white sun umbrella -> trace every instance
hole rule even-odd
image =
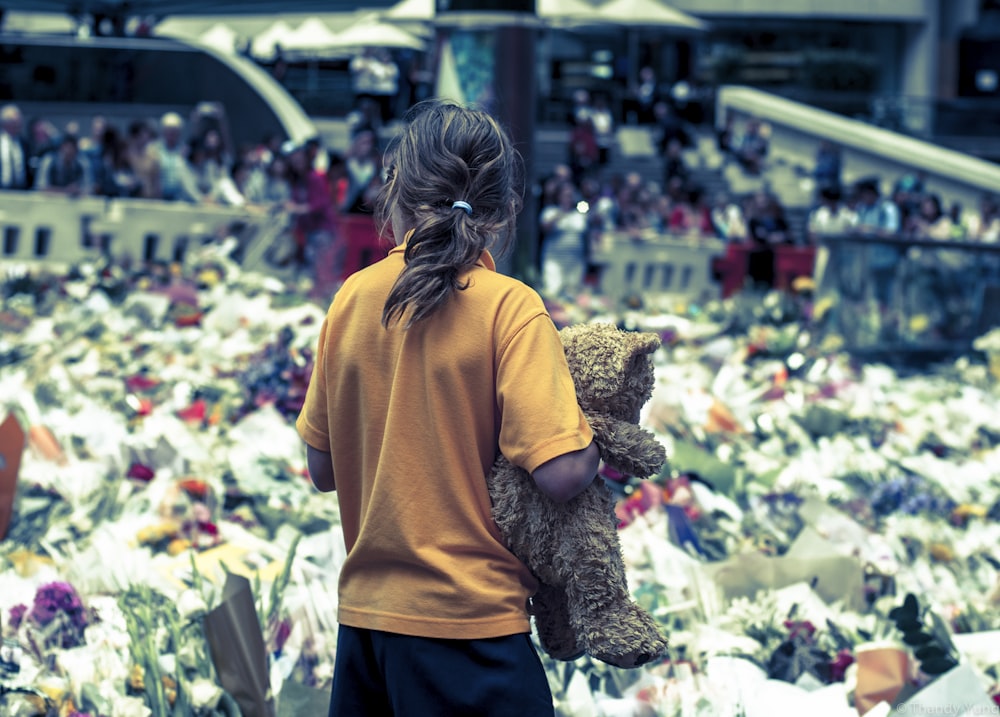
[[[677,9],[659,0],[610,0],[599,6],[598,13],[607,23],[639,28],[654,28],[658,30],[671,29],[683,31],[703,31],[707,29],[707,24],[698,18]]]
[[[436,5],[435,0],[402,0],[381,14],[384,20],[394,22],[432,22],[436,15]]]
[[[601,13],[599,7],[584,0],[537,0],[536,7],[537,15],[552,27],[563,28],[578,26],[599,25],[607,25],[607,20]]]
[[[238,39],[238,33],[230,27],[222,23],[216,23],[198,37],[198,42],[219,51],[232,54],[236,52],[236,43]]]
[[[300,25],[285,36],[281,43],[282,49],[290,52],[314,55],[322,55],[338,45],[338,34],[333,31],[320,19],[315,16],[307,19]]]
[[[293,29],[283,20],[279,20],[252,39],[251,47],[251,54],[260,58],[271,58],[276,52],[276,48],[279,46],[283,47],[289,36],[293,33]]]
[[[426,44],[424,40],[391,23],[380,21],[375,14],[366,17],[357,23],[338,33],[334,46],[341,48],[352,48],[375,47],[423,50]]]

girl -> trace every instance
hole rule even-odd
[[[480,715],[553,716],[553,706],[546,676],[532,644],[526,606],[537,582],[501,541],[491,514],[486,478],[498,451],[531,473],[542,491],[558,502],[569,500],[593,481],[599,460],[591,431],[578,406],[559,336],[537,293],[519,281],[497,273],[488,247],[508,248],[520,200],[515,188],[517,156],[508,137],[488,114],[445,102],[423,102],[388,150],[390,174],[375,206],[382,227],[389,225],[397,245],[385,259],[350,276],[336,294],[321,330],[315,367],[297,427],[306,444],[311,479],[320,491],[336,490],[348,554],[339,577],[338,638],[330,715]]]

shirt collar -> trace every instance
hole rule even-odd
[[[476,265],[487,269],[491,271],[496,271],[496,265],[494,260],[489,251],[484,250],[477,261]],[[401,253],[405,251],[406,247],[406,242],[404,239],[404,242],[394,247],[390,250],[389,254]],[[412,230],[407,233],[407,239],[412,232]]]

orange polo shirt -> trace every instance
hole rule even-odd
[[[488,252],[465,276],[470,286],[456,293],[430,317],[407,330],[395,322],[387,330],[379,324],[384,302],[403,265],[403,246],[393,249],[386,259],[351,276],[338,291],[322,327],[313,375],[296,428],[310,446],[331,453],[347,553],[339,581],[339,622],[350,626],[434,638],[477,639],[530,631],[525,603],[538,586],[530,572],[504,545],[494,521],[485,479],[499,448],[508,459],[530,472],[550,459],[588,447],[593,435],[578,405],[559,335],[536,291],[513,278],[497,273]]]

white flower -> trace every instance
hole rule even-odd
[[[214,708],[217,704],[223,693],[222,689],[211,680],[204,678],[200,678],[193,681],[190,685],[190,696],[193,708]]]
[[[177,600],[177,608],[181,619],[187,621],[207,612],[208,607],[203,597],[198,593],[190,588],[180,593]]]
[[[119,695],[115,695],[113,699],[112,710],[112,717],[151,717],[151,710],[145,704],[143,699],[135,697],[131,697]]]

